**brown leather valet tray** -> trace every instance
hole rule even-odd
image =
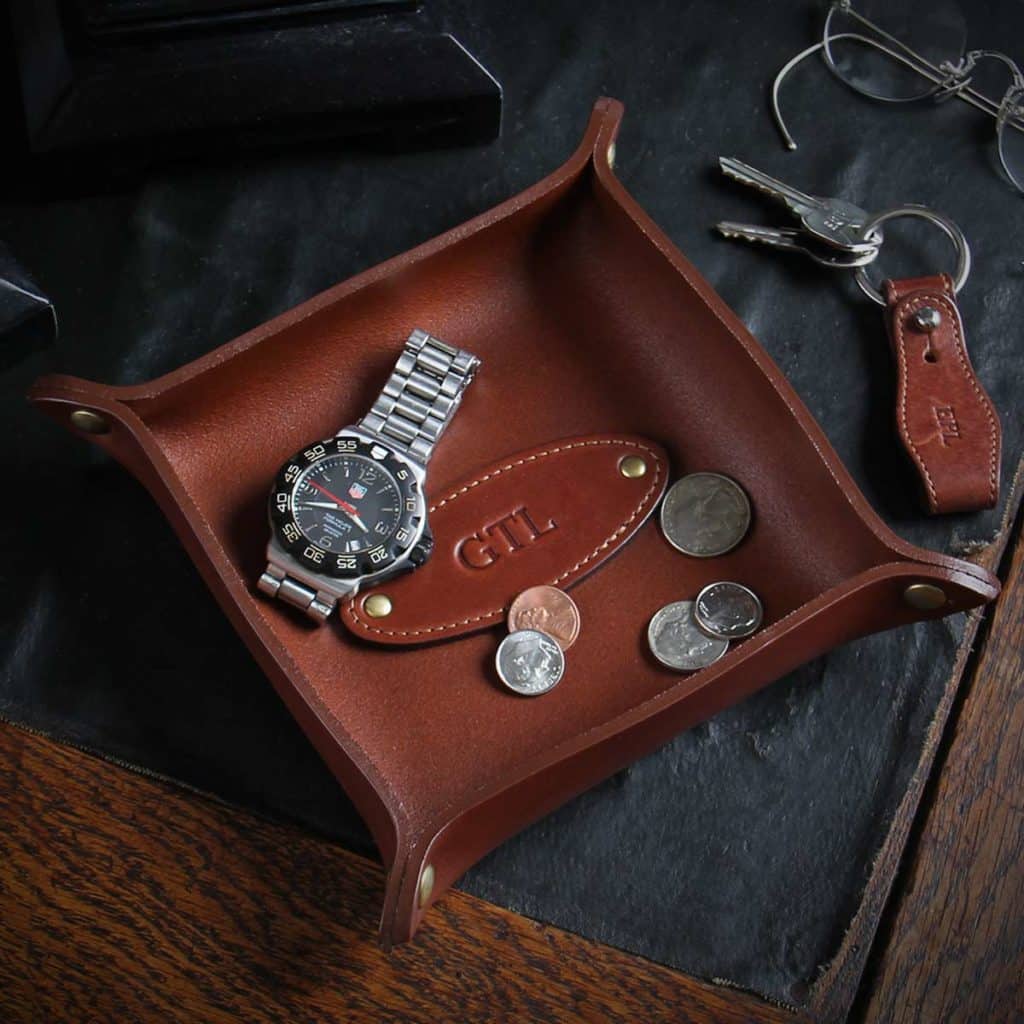
[[[872,512],[800,400],[750,334],[616,181],[609,162],[623,107],[599,99],[582,144],[565,165],[524,193],[446,234],[347,281],[167,376],[133,387],[110,387],[64,376],[40,379],[30,396],[47,413],[111,453],[139,477],[159,502],[230,619],[369,824],[389,874],[380,932],[385,945],[410,939],[427,909],[477,858],[525,825],[691,726],[836,644],[867,633],[968,608],[996,597],[998,582],[976,566],[902,543]],[[666,451],[672,475],[711,469],[741,482],[754,504],[754,524],[744,543],[718,559],[690,559],[672,550],[650,518],[622,548],[572,587],[584,623],[560,686],[539,699],[521,699],[499,688],[492,667],[501,624],[436,643],[400,647],[366,642],[351,634],[336,616],[320,629],[255,591],[265,561],[267,489],[281,461],[311,439],[328,436],[367,410],[414,325],[479,354],[484,365],[430,466],[430,499],[506,456],[567,438],[617,434],[649,439]],[[765,627],[701,673],[683,676],[660,666],[646,649],[645,628],[654,611],[715,579],[735,579],[757,590],[766,608]],[[168,637],[169,648],[187,645],[187,637]]]

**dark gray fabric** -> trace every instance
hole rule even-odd
[[[0,234],[58,305],[64,332],[55,349],[5,373],[1,407],[8,500],[2,531],[0,714],[274,815],[284,815],[369,852],[367,833],[225,621],[151,500],[120,468],[35,415],[19,398],[35,375],[50,368],[117,383],[141,381],[176,367],[350,274],[451,227],[534,182],[573,150],[597,94],[621,97],[628,111],[618,146],[618,173],[632,192],[748,324],[789,376],[876,507],[907,539],[949,551],[994,536],[998,512],[929,520],[920,515],[891,427],[892,375],[880,310],[861,297],[849,276],[715,237],[709,227],[721,217],[783,224],[782,210],[719,177],[716,157],[733,154],[815,191],[842,195],[872,208],[924,201],[958,220],[974,245],[977,269],[961,297],[969,344],[981,377],[1004,415],[1006,473],[1021,448],[1019,323],[1022,199],[994,172],[990,123],[961,104],[893,111],[857,98],[813,61],[796,73],[784,97],[801,150],[786,154],[767,116],[766,90],[776,67],[811,40],[821,14],[811,5],[564,2],[525,10],[478,2],[435,5],[506,87],[504,136],[487,147],[397,155],[306,149],[166,168],[105,195],[27,201],[9,193],[0,209]],[[964,624],[956,618],[873,637],[834,652],[674,742],[505,844],[471,871],[460,886],[502,905],[706,977],[725,978],[778,999],[797,1001],[837,948],[933,718]],[[1019,3],[971,7],[978,45],[1018,40],[1024,20]],[[937,269],[935,263],[896,265],[886,252],[887,272]],[[948,259],[944,241],[926,238],[935,261]]]

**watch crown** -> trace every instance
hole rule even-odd
[[[425,563],[429,558],[432,552],[434,544],[433,537],[425,533],[413,547],[410,552],[409,559],[414,566],[418,567]]]

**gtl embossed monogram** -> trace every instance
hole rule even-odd
[[[939,431],[939,438],[942,445],[947,446],[961,437],[959,424],[952,406],[942,406],[934,405],[933,412]]]
[[[557,529],[557,523],[548,517],[544,526],[538,525],[525,506],[521,506],[497,521],[485,526],[474,534],[461,540],[456,549],[456,556],[461,563],[472,569],[486,569],[502,559],[533,544],[543,536]]]

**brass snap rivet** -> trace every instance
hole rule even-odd
[[[366,614],[373,618],[382,618],[387,616],[393,611],[393,605],[391,600],[387,595],[378,593],[368,596],[363,603],[363,607]]]
[[[903,596],[906,603],[919,610],[934,610],[943,606],[947,603],[947,597],[944,591],[936,585],[923,583],[916,583],[908,586],[905,590]]]
[[[76,428],[82,431],[93,434],[104,434],[110,432],[110,424],[106,418],[95,412],[85,409],[76,409],[70,415],[71,424]]]
[[[630,478],[639,478],[645,475],[647,471],[647,464],[645,460],[638,456],[627,456],[620,461],[619,466],[620,473],[625,477]]]
[[[435,872],[432,865],[427,864],[424,868],[420,877],[418,893],[418,901],[421,908],[425,906],[429,900],[433,889],[435,878]]]

